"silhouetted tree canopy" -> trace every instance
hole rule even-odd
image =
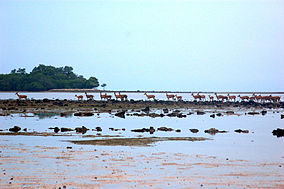
[[[77,75],[73,72],[73,68],[69,66],[61,67],[57,68],[52,66],[46,66],[41,64],[34,68],[30,73],[26,73],[25,68],[19,68],[18,70],[14,69],[8,74],[0,74],[0,91],[44,91],[52,89],[80,89],[87,88],[85,89],[91,88],[98,87],[99,83],[96,77],[90,77],[89,79],[85,79],[82,75]]]

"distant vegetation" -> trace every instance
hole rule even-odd
[[[26,73],[25,68],[21,68],[12,70],[9,74],[0,74],[0,91],[46,91],[52,89],[81,89],[85,88],[88,89],[100,86],[97,78],[93,77],[86,79],[81,75],[77,75],[73,72],[73,68],[69,66],[61,67],[57,68],[52,66],[46,66],[41,64],[34,68],[30,73]]]

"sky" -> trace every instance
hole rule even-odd
[[[145,0],[131,0],[59,1],[0,0],[0,73],[7,73],[16,68],[26,68],[27,73],[40,64],[50,65],[58,67],[67,66],[73,66],[74,72],[87,78],[91,76],[97,77],[100,83],[107,83],[106,89],[113,90],[163,90],[198,91],[284,91],[284,1],[270,0]]]

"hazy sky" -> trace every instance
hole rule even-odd
[[[221,0],[190,0],[186,1],[132,0],[73,1],[26,1],[0,0],[0,73],[8,73],[15,68],[24,67],[29,72],[39,64],[51,65],[56,67],[68,65],[73,67],[75,73],[88,77],[93,76],[97,77],[101,83],[107,83],[106,89],[137,90],[166,90],[231,91],[284,91],[284,1],[268,0]]]

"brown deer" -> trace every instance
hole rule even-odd
[[[214,96],[208,95],[208,96],[211,102],[212,101],[214,100]]]
[[[83,96],[81,95],[77,96],[79,95],[75,95],[75,98],[76,96],[78,100],[83,100]]]
[[[194,99],[195,100],[199,99],[199,95],[194,95],[192,92],[191,96],[192,95]]]
[[[89,99],[93,100],[94,96],[95,95],[88,95],[86,91],[85,94],[88,101]]]
[[[217,95],[217,93],[214,93],[218,101],[220,100],[218,99],[222,99],[223,101],[223,96],[221,95]]]
[[[205,100],[205,95],[200,95],[198,91],[197,95],[200,101],[201,100]]]
[[[242,96],[238,95],[238,96],[242,101],[250,99],[249,98],[249,96]]]
[[[232,101],[233,99],[235,103],[236,99],[236,96],[234,95],[230,96],[229,92],[228,95],[227,95],[230,101],[231,100]]]
[[[121,95],[123,99],[123,100],[127,100],[128,96],[129,95],[123,94],[122,95],[119,91],[119,95]]]
[[[166,96],[169,101],[170,97],[172,100],[175,100],[175,95],[169,95],[166,91]]]
[[[103,94],[100,92],[100,96],[101,100],[106,99],[106,100],[110,100],[112,96],[110,95],[105,94],[107,93]]]
[[[262,101],[262,96],[261,95],[257,95],[253,94],[253,95],[255,98],[257,102]]]
[[[280,96],[275,96],[269,95],[271,96],[271,100],[274,102],[279,102],[281,98]]]
[[[143,94],[146,95],[146,96],[148,100],[152,98],[154,101],[155,99],[155,95],[149,95],[146,93]]]
[[[118,94],[117,95],[115,91],[114,93],[116,100],[120,99],[122,100],[125,99],[121,96],[123,95]]]
[[[17,91],[16,94],[18,96],[19,100],[23,99],[27,100],[27,95],[19,95]]]
[[[182,101],[182,96],[175,95],[178,101]]]

